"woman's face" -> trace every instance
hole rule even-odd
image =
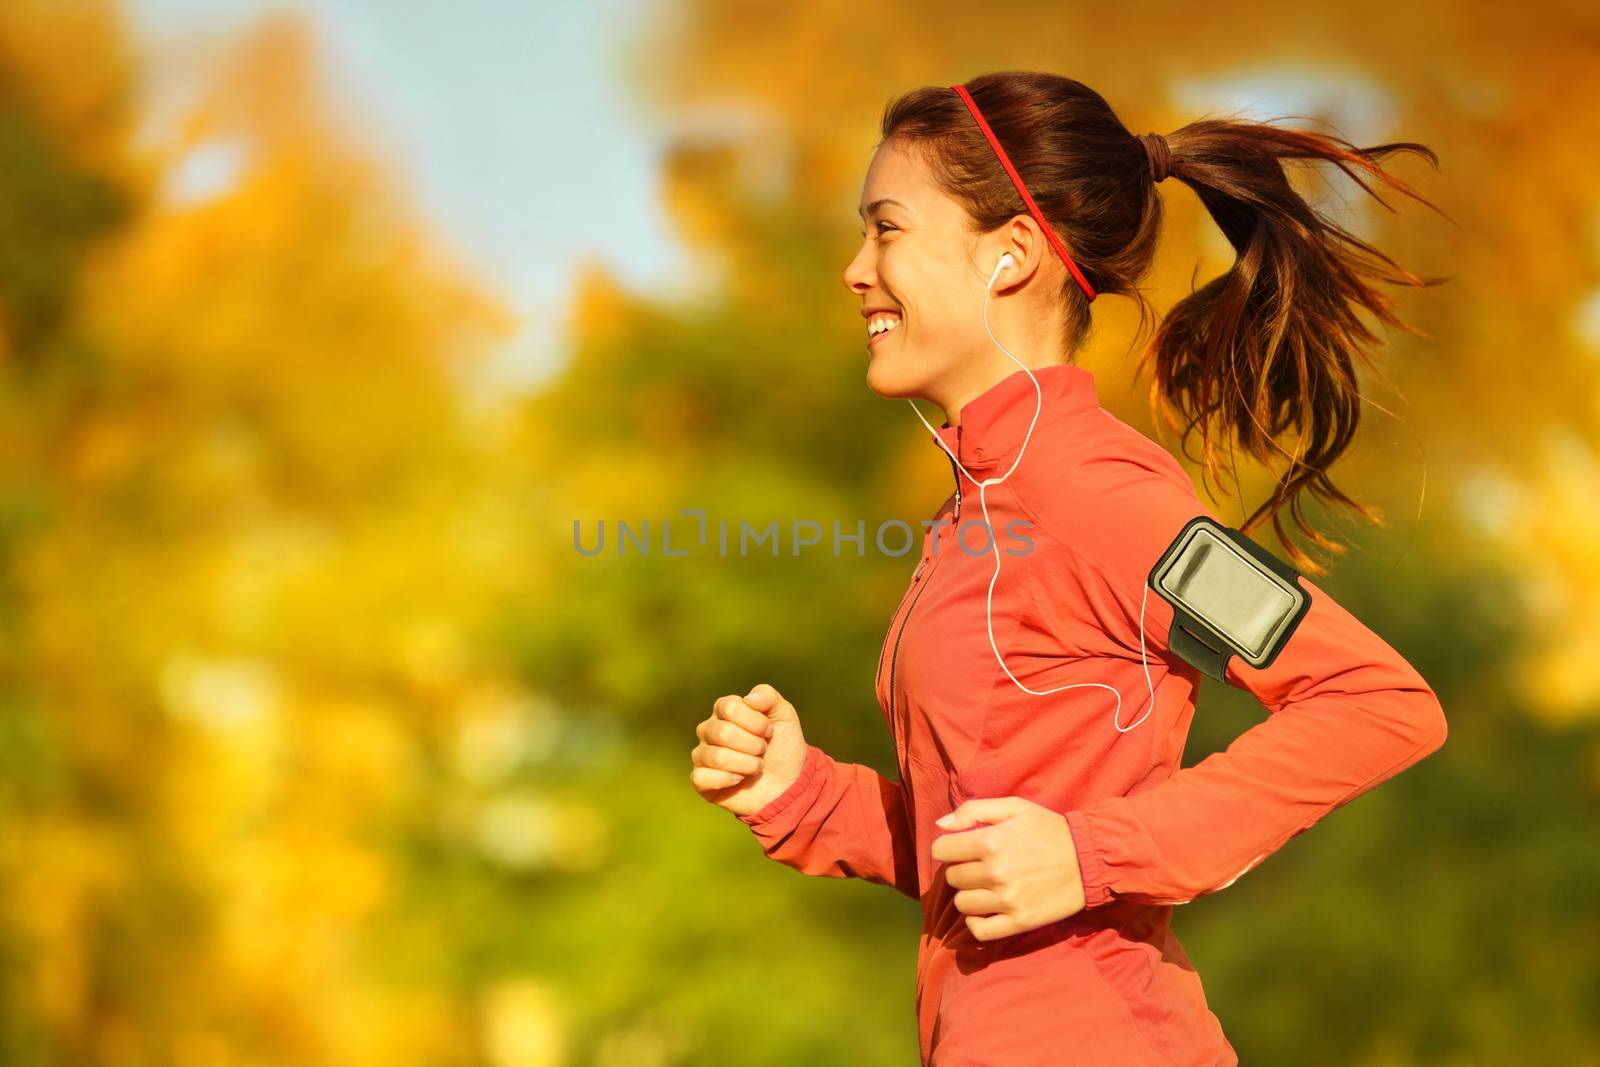
[[[1059,329],[1060,313],[1045,295],[1058,280],[1043,258],[1054,255],[1031,216],[1022,215],[989,234],[975,236],[968,230],[965,209],[935,186],[914,150],[893,139],[880,145],[867,171],[861,203],[864,244],[844,273],[844,283],[860,301],[861,309],[888,308],[898,324],[869,345],[868,386],[884,397],[922,397],[941,405],[953,425],[963,404],[1020,367],[996,347],[984,322],[985,287],[995,266],[1007,251],[1019,265],[1000,273],[990,299],[988,326],[1008,349],[1031,367],[1059,360],[1038,357],[1053,350],[1050,331]],[[872,339],[869,328],[876,315],[863,319],[863,344]]]
[[[887,397],[916,396],[938,401],[952,389],[957,370],[983,337],[981,299],[984,280],[969,263],[963,209],[931,184],[919,159],[898,142],[887,141],[877,149],[866,176],[861,204],[864,230],[862,246],[844,274],[845,283],[860,299],[862,309],[889,308],[897,325],[870,345],[867,381],[874,392]],[[863,320],[863,344],[872,338],[867,328],[876,316]]]

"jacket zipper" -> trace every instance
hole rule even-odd
[[[928,559],[921,559],[913,575],[912,580],[897,607],[895,612],[891,617],[891,623],[898,617],[905,605],[907,600],[915,590],[917,582],[927,565]],[[891,642],[886,639],[880,650],[880,654],[875,673],[875,682],[882,679],[882,672],[884,653],[890,646]]]
[[[925,558],[920,561],[913,575],[911,584],[903,595],[891,619],[897,618],[906,604],[906,600],[912,595],[916,588],[916,583],[927,567],[930,561]],[[954,516],[958,521],[961,505],[961,488],[959,478],[957,475],[955,490],[955,499]],[[875,680],[882,678],[883,654],[885,649],[890,647],[890,642],[886,641],[880,649],[880,654],[875,670]],[[952,458],[952,471],[957,471]]]
[[[962,487],[959,469],[953,456],[946,452],[947,457],[950,461],[953,475],[955,479],[955,521],[959,520],[960,509],[962,498]]]
[[[901,744],[904,732],[899,727],[896,717],[896,703],[895,676],[899,645],[910,615],[927,584],[926,580],[918,587],[902,619],[894,641],[890,665],[889,687],[890,691],[889,712],[889,721],[896,749],[897,765],[900,772],[902,784],[908,784],[905,763],[906,750],[902,750]],[[931,573],[932,566],[930,562],[925,573]]]
[[[905,731],[901,730],[895,716],[896,706],[895,678],[899,647],[907,624],[917,602],[928,583],[928,578],[937,562],[937,556],[932,560],[924,560],[917,573],[922,579],[902,617],[893,644],[890,661],[889,692],[889,721],[896,748],[897,764],[903,785],[908,782],[905,760],[908,756],[908,745],[903,751],[901,745]],[[961,489],[958,470],[953,457],[949,457],[956,480],[956,499],[951,523],[958,532],[961,504]],[[914,576],[914,584],[918,576]]]

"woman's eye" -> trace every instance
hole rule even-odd
[[[887,227],[892,230],[898,228],[889,223],[880,221],[880,222],[876,224],[879,233],[883,233],[883,228]],[[865,230],[863,230],[858,232],[861,237],[865,238],[866,234]]]

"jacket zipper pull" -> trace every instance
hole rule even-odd
[[[962,501],[962,492],[961,477],[958,466],[954,458],[947,453],[947,456],[950,460],[955,481],[955,516],[958,520]]]

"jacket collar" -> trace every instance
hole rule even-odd
[[[963,405],[959,412],[960,424],[952,427],[947,420],[935,431],[934,448],[941,441],[968,471],[988,470],[1010,463],[1023,442],[1042,396],[1034,432],[1065,413],[1099,405],[1092,372],[1073,364],[1053,364],[1032,370],[1038,381],[1038,392],[1026,371],[1018,369]]]

